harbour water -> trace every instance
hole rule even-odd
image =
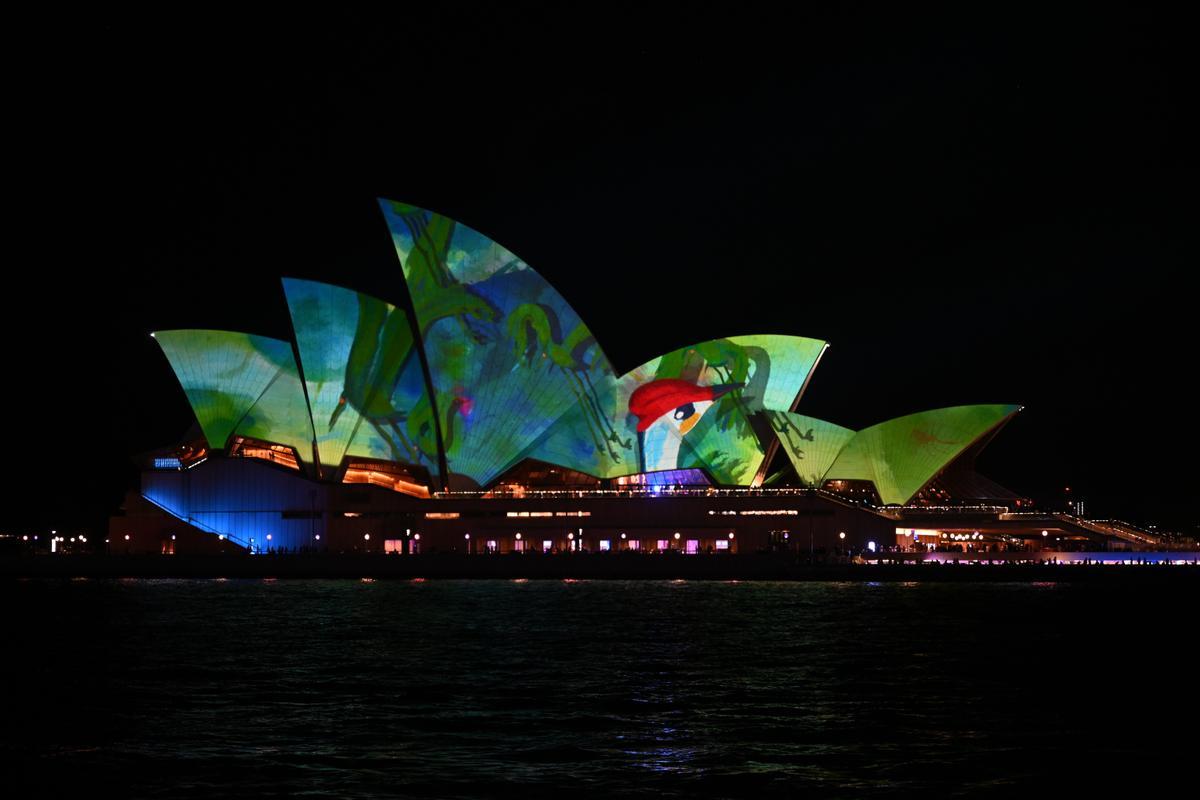
[[[0,587],[5,612],[3,738],[4,796],[44,796],[57,790],[118,791],[122,797],[471,797],[984,796],[1124,785],[1155,795],[1191,769],[1197,718],[1193,587],[1056,583],[905,583],[496,580],[3,580]]]

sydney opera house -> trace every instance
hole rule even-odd
[[[399,202],[380,201],[399,263],[395,296],[383,300],[348,288],[286,277],[282,283],[295,335],[289,340],[221,330],[163,330],[153,334],[185,393],[198,423],[185,441],[143,457],[141,484],[110,523],[109,548],[134,553],[233,550],[428,553],[677,551],[684,554],[772,551],[819,552],[871,551],[960,540],[958,532],[1005,547],[1044,533],[1088,537],[1086,530],[1065,522],[1020,520],[1020,498],[974,471],[975,456],[1020,408],[1006,404],[960,406],[919,412],[856,430],[798,412],[806,388],[828,345],[822,340],[777,334],[740,334],[679,348],[620,374],[578,314],[538,273],[495,241],[447,217]]]

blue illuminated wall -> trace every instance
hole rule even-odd
[[[298,474],[250,459],[212,459],[191,470],[153,470],[142,473],[142,493],[145,498],[182,520],[214,534],[223,534],[232,542],[262,552],[272,548],[294,550],[312,546],[316,535],[325,535],[324,509],[325,495],[310,482]]]

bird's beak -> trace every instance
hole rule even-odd
[[[743,388],[746,384],[742,383],[733,383],[731,384],[721,384],[713,385],[710,387],[712,391],[712,399],[714,400],[734,390]]]

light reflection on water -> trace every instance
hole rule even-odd
[[[4,760],[36,772],[40,780],[116,786],[130,795],[252,796],[310,793],[341,797],[388,795],[486,797],[502,794],[580,797],[638,793],[657,798],[737,795],[963,793],[1046,786],[1045,759],[1068,764],[1101,757],[1142,765],[1160,753],[1168,716],[1186,715],[1187,696],[1168,706],[1111,702],[1111,675],[1134,673],[1149,664],[1184,664],[1187,639],[1173,627],[1192,606],[1190,595],[1156,595],[1145,587],[1010,584],[541,581],[389,581],[222,580],[16,581],[0,584],[8,619],[6,680],[15,687],[5,704]],[[1138,631],[1135,649],[1121,632]],[[1136,608],[1158,610],[1145,620]],[[1157,729],[1154,738],[1129,735]]]

